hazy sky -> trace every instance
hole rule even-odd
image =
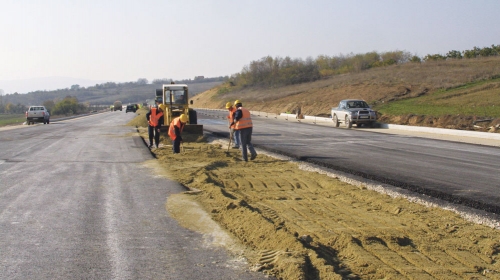
[[[140,78],[151,80],[162,78],[186,79],[201,75],[208,77],[226,76],[240,72],[245,65],[266,56],[299,58],[316,57],[320,55],[336,56],[342,54],[404,50],[420,56],[437,53],[444,54],[451,50],[463,50],[500,44],[500,0],[306,0],[211,0],[136,0],[0,0],[0,81],[49,77],[67,77],[92,80],[122,82],[135,81]]]

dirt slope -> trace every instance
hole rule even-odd
[[[197,215],[184,215],[198,205],[231,236],[246,248],[244,255],[255,269],[282,279],[500,279],[500,223],[493,221],[487,226],[467,221],[456,213],[431,206],[414,203],[403,197],[395,197],[369,189],[364,183],[357,186],[345,182],[339,178],[285,158],[276,158],[260,153],[253,162],[240,162],[240,150],[228,150],[218,142],[212,144],[202,143],[204,139],[186,135],[183,153],[172,154],[169,141],[163,138],[161,147],[152,151],[157,158],[156,172],[183,184],[191,190],[181,195],[169,197],[166,207],[182,225],[202,224]],[[141,137],[147,137],[146,128],[139,128]]]
[[[340,100],[350,98],[358,98],[363,99],[373,105],[430,94],[438,90],[457,87],[471,82],[500,76],[500,58],[494,58],[471,60],[463,60],[440,62],[429,62],[420,64],[410,63],[388,67],[375,68],[358,73],[353,73],[336,76],[314,82],[274,88],[253,88],[237,89],[226,84],[197,95],[192,98],[195,107],[202,108],[212,108],[223,109],[226,102],[238,99],[243,101],[244,106],[251,110],[268,112],[273,113],[294,112],[300,107],[303,115],[328,116],[331,108],[336,106]],[[500,118],[487,122],[478,123],[484,128],[474,128],[474,121],[486,117],[479,115],[465,115],[434,116],[425,116],[405,115],[399,116],[381,115],[380,121],[386,123],[487,131],[489,127],[500,125]]]

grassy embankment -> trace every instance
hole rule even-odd
[[[26,121],[26,118],[24,114],[0,114],[0,128],[1,126],[14,125],[19,125]]]
[[[500,78],[486,80],[469,83],[455,88],[438,90],[431,94],[418,97],[381,104],[375,107],[383,114],[392,115],[403,115],[410,114],[439,116],[450,115],[480,115],[485,117],[500,118]]]

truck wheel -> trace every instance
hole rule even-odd
[[[339,127],[339,123],[338,118],[335,114],[332,119],[333,119],[333,122],[335,127]]]
[[[346,128],[352,128],[352,123],[349,118],[349,117],[346,116],[345,120],[345,124]]]

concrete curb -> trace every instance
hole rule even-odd
[[[425,127],[419,126],[399,125],[393,124],[379,123],[379,128],[399,130],[420,132],[436,134],[452,135],[457,136],[474,137],[479,138],[496,140],[500,140],[500,134],[498,133],[481,132],[477,131],[461,130],[443,128]],[[287,117],[289,120],[293,120],[301,122],[306,122],[308,121],[326,123],[326,124],[331,123],[333,127],[332,119],[328,118],[312,116],[304,116],[304,119],[301,120],[297,119],[295,114],[286,114],[282,113],[281,116]]]
[[[460,130],[441,128],[426,127],[414,126],[401,125],[391,124],[387,124],[381,123],[379,127],[383,128],[400,130],[415,131],[428,133],[441,134],[471,137],[482,138],[487,139],[500,140],[500,134],[498,133],[480,132],[476,131]]]

